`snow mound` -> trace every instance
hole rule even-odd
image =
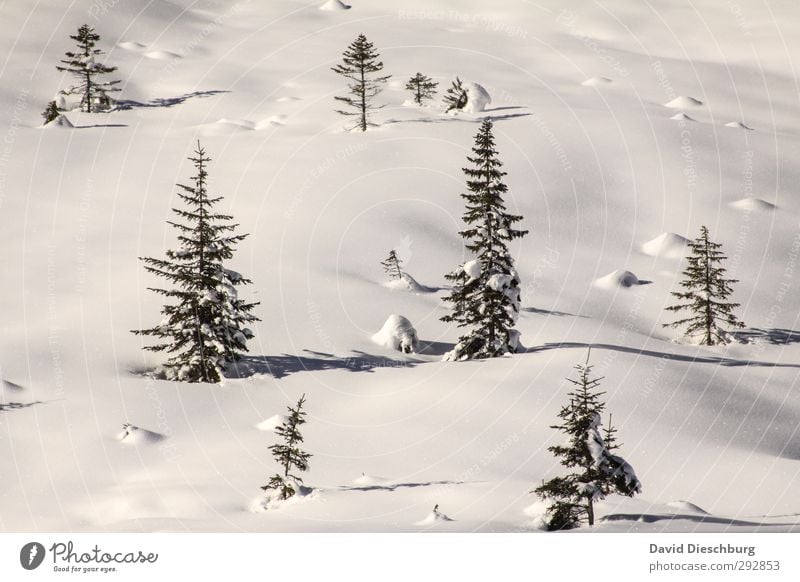
[[[485,111],[487,105],[491,104],[492,100],[490,95],[486,89],[478,83],[472,82],[464,82],[463,86],[467,93],[467,103],[463,109],[463,111],[474,113],[477,113]]]
[[[588,79],[582,82],[581,85],[586,86],[600,86],[613,83],[613,80],[606,77],[600,76],[596,76]]]
[[[595,286],[606,289],[627,288],[642,284],[636,275],[629,271],[625,270],[616,270],[611,273],[595,280]]]
[[[756,211],[768,211],[775,210],[777,206],[760,198],[749,197],[730,203],[730,206],[741,210]]]
[[[685,256],[687,246],[690,241],[686,238],[677,234],[669,232],[665,232],[657,237],[643,244],[641,250],[646,254],[651,256],[673,258],[681,258]]]
[[[415,293],[429,293],[434,292],[437,290],[420,284],[410,275],[404,272],[399,279],[394,279],[383,284],[385,286],[393,290],[407,291]]]
[[[209,136],[228,135],[245,131],[252,131],[256,129],[256,124],[252,121],[241,119],[235,119],[221,118],[215,122],[205,124],[198,126],[199,132],[205,136]]]
[[[320,10],[327,11],[339,11],[351,9],[351,5],[345,4],[339,0],[329,0],[319,7]]]
[[[125,41],[124,42],[120,42],[117,46],[125,50],[138,51],[146,48],[148,45],[134,41]]]
[[[688,96],[680,96],[664,104],[665,107],[676,109],[682,109],[693,108],[698,107],[703,105],[703,102],[695,98]]]
[[[128,423],[123,425],[123,430],[117,435],[117,439],[123,443],[129,445],[133,445],[152,444],[160,441],[166,438],[165,435],[144,429]]]
[[[705,515],[710,515],[709,513],[698,506],[690,502],[682,500],[666,502],[666,506],[676,510],[683,511]]]
[[[254,129],[259,130],[272,127],[285,125],[286,115],[273,115],[258,122],[254,125]]]
[[[418,340],[417,333],[410,321],[402,315],[392,314],[387,319],[380,331],[373,335],[371,339],[379,345],[406,353],[415,353],[418,348]]]
[[[276,414],[264,420],[256,425],[256,428],[261,431],[274,431],[275,429],[286,421],[288,417],[280,414]]]
[[[296,96],[283,96],[278,98],[277,99],[276,97],[275,102],[290,102],[297,101],[301,100],[301,98]]]
[[[269,491],[264,495],[254,499],[249,503],[248,508],[251,513],[263,513],[272,510],[276,510],[283,506],[290,505],[300,502],[317,498],[319,495],[319,490],[314,488],[301,485],[295,482],[293,485],[296,492],[293,496],[286,500],[280,499],[277,491]]]
[[[732,121],[725,124],[723,125],[726,127],[736,128],[743,129],[751,131],[754,129],[750,127],[741,122],[736,121]]]
[[[183,58],[182,55],[173,52],[167,51],[150,51],[143,54],[147,58],[157,60],[166,60],[179,59]]]
[[[679,113],[674,115],[670,117],[671,120],[688,121],[692,121],[692,122],[696,121],[695,119],[682,112]]]
[[[74,128],[74,125],[70,121],[65,115],[61,114],[57,118],[43,126],[46,128],[62,128],[67,129]]]
[[[368,475],[363,472],[361,476],[353,480],[353,484],[362,486],[375,484],[384,483],[388,481],[388,479],[380,477]]]
[[[449,522],[455,521],[454,520],[438,510],[438,506],[434,510],[429,513],[424,519],[415,523],[415,525],[419,525],[423,526],[430,525],[434,525],[438,523]]]

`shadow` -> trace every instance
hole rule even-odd
[[[433,356],[443,356],[447,352],[451,351],[455,345],[453,343],[433,341],[428,341],[420,340],[418,352],[420,355]]]
[[[754,526],[759,527],[796,526],[800,526],[798,523],[766,523],[706,515],[680,514],[611,514],[600,518],[600,522],[630,521],[646,523],[656,523],[662,521],[668,521],[683,520],[701,524],[715,524],[733,526]]]
[[[5,388],[16,391],[20,391],[24,390],[23,386],[20,385],[16,383],[6,380],[2,380],[2,387]]]
[[[347,370],[353,372],[371,372],[378,368],[389,368],[412,367],[425,361],[405,357],[398,359],[374,355],[358,351],[353,352],[351,356],[341,357],[326,353],[304,350],[304,355],[294,355],[284,354],[277,356],[245,356],[240,361],[230,365],[225,373],[225,378],[246,378],[255,375],[269,375],[277,379],[299,372],[313,372],[329,370]]]
[[[525,107],[523,106],[503,106],[501,107],[496,107],[489,109],[484,109],[484,113],[488,113],[498,111],[512,110],[525,109]]]
[[[210,90],[208,91],[197,91],[179,96],[168,98],[158,98],[145,102],[141,102],[133,100],[121,100],[117,101],[114,110],[127,110],[139,108],[159,108],[172,107],[176,105],[182,104],[186,101],[193,98],[203,98],[231,92],[227,90]]]
[[[442,481],[436,481],[412,483],[384,484],[341,486],[337,487],[337,490],[344,491],[362,491],[366,492],[373,491],[387,491],[391,492],[398,489],[411,488],[428,487],[442,485],[458,485],[466,483],[465,481],[452,481],[444,480]]]
[[[574,342],[556,342],[544,344],[540,346],[527,348],[526,352],[532,353],[554,349],[589,349],[602,349],[668,360],[695,363],[704,363],[735,367],[740,366],[769,367],[778,368],[800,368],[800,364],[794,364],[734,359],[721,356],[697,355],[686,355],[650,350],[640,349],[609,344]]]
[[[749,343],[767,343],[773,345],[786,345],[800,342],[800,331],[777,328],[767,329],[751,328],[746,330],[730,332],[737,340]]]
[[[479,124],[488,119],[492,121],[500,121],[530,116],[534,113],[527,113],[519,113],[499,115],[489,115],[473,118],[468,118],[457,116],[434,117],[411,119],[404,120],[392,118],[383,122],[382,125],[386,125],[402,123],[441,123],[460,122],[474,124]]]
[[[109,128],[128,127],[128,124],[93,124],[91,125],[86,125],[74,126],[73,129],[80,129],[101,128]]]
[[[39,404],[44,403],[40,401],[33,401],[35,402],[22,403],[18,402],[0,403],[0,412],[6,412],[12,410],[17,410],[27,408]]]
[[[537,308],[533,307],[523,307],[521,311],[532,314],[553,316],[560,317],[568,317],[589,318],[587,316],[554,310],[550,310]]]

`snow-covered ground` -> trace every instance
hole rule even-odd
[[[800,529],[800,321],[800,199],[800,125],[797,68],[800,13],[791,2],[653,0],[649,2],[377,0],[338,2],[144,0],[4,2],[0,22],[0,290],[0,530],[397,531],[534,531],[539,507],[531,489],[562,470],[546,449],[559,437],[551,428],[569,387],[564,379],[591,347],[625,455],[644,485],[635,499],[611,498],[599,506],[600,531],[783,531]],[[159,362],[129,330],[156,325],[161,304],[137,256],[160,256],[175,243],[170,220],[177,182],[186,183],[194,170],[187,159],[199,138],[211,156],[210,186],[249,235],[231,266],[255,282],[241,293],[261,303],[250,357],[224,385],[176,384],[141,374]],[[460,238],[464,161],[482,116],[492,117],[509,188],[508,210],[523,215],[530,234],[511,246],[522,281],[521,340],[528,352],[490,361],[454,363],[439,362],[459,333],[442,322],[445,274],[466,259]],[[709,349],[675,342],[678,332],[662,329],[687,243],[704,223],[728,254],[747,342]],[[54,69],[78,26],[95,25],[109,64],[118,66],[125,109],[107,114],[67,114],[70,124],[41,130],[39,112],[69,81]],[[359,32],[376,44],[390,78],[370,132],[346,133],[333,100],[344,84],[330,69]],[[304,480],[314,491],[277,509],[260,510],[261,487],[273,472],[273,428],[302,393],[307,394],[305,443],[314,456]],[[492,99],[482,113],[443,114],[439,100],[427,107],[408,106],[404,82],[418,70],[440,82],[440,96],[456,76],[486,88]],[[402,354],[371,339],[392,313],[406,316],[420,336],[418,354]],[[394,247],[415,284],[388,286],[379,263]]]

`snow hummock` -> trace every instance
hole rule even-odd
[[[144,53],[144,57],[156,60],[166,60],[179,59],[184,58],[180,54],[169,51],[158,50],[156,51],[151,51]]]
[[[129,445],[149,444],[161,441],[166,437],[162,434],[144,429],[128,423],[123,425],[123,430],[117,435],[117,439],[123,443]]]
[[[486,89],[480,84],[473,82],[464,82],[462,85],[467,94],[467,102],[462,111],[473,113],[477,113],[485,111],[487,105],[491,104],[492,100],[490,95]]]
[[[700,507],[695,504],[688,501],[682,500],[678,500],[674,501],[670,501],[664,505],[677,510],[706,515],[711,515]]]
[[[44,125],[43,127],[48,128],[64,128],[68,129],[70,128],[74,128],[74,126],[64,114],[60,114],[57,118],[50,122]]]
[[[415,525],[433,525],[438,523],[449,522],[455,521],[453,519],[438,510],[438,505],[423,519],[415,523]]]
[[[366,474],[365,472],[361,476],[353,480],[353,484],[361,486],[366,486],[378,484],[385,483],[390,480],[385,478]]]
[[[696,121],[695,119],[689,116],[685,113],[684,112],[680,112],[670,117],[671,120],[688,121]]]
[[[320,10],[327,11],[334,11],[347,10],[351,8],[351,5],[345,4],[339,0],[327,0],[324,4],[319,7]]]
[[[126,50],[138,51],[147,48],[147,45],[136,41],[124,41],[117,44],[117,46]]]
[[[286,415],[276,414],[262,421],[256,425],[256,428],[261,431],[273,431],[279,426],[283,424],[288,418]]]
[[[598,287],[607,289],[622,288],[627,288],[641,284],[641,282],[636,275],[629,271],[625,270],[616,270],[595,280],[594,284]]]
[[[425,286],[417,282],[412,276],[407,273],[403,272],[399,278],[384,283],[384,286],[393,290],[409,291],[415,293],[431,293],[436,291],[437,289]]]
[[[471,260],[463,263],[462,270],[471,278],[466,282],[468,283],[475,280],[479,278],[481,274],[481,266],[479,260]]]
[[[737,121],[733,121],[724,124],[725,127],[737,128],[751,131],[754,129],[741,122]]]
[[[406,353],[416,353],[419,344],[417,333],[410,321],[402,315],[392,314],[387,319],[379,332],[372,336],[372,340],[379,345]]]
[[[588,79],[582,82],[581,85],[586,86],[599,86],[613,83],[613,80],[606,77],[600,76],[596,76]]]
[[[644,243],[641,248],[642,252],[651,256],[673,258],[681,258],[685,256],[689,239],[677,234],[669,232],[664,232],[659,236]]]
[[[689,96],[680,96],[664,104],[665,107],[676,109],[685,109],[698,107],[703,105],[703,102],[693,97]]]
[[[768,211],[775,210],[777,206],[769,202],[759,198],[753,197],[749,197],[730,203],[730,206],[741,210],[756,211]]]

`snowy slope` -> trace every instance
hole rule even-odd
[[[601,531],[791,530],[799,528],[800,431],[798,287],[800,148],[797,65],[800,16],[791,4],[688,2],[477,2],[352,0],[350,10],[332,9],[336,3],[294,1],[130,0],[118,3],[4,3],[0,23],[0,250],[0,378],[0,530],[529,531],[535,524],[533,487],[560,470],[545,448],[559,438],[550,428],[567,391],[565,379],[590,346],[626,456],[644,484],[637,499],[611,499],[600,507]],[[174,244],[174,230],[164,223],[176,201],[174,184],[192,176],[188,156],[199,138],[212,158],[209,183],[249,236],[231,266],[255,282],[244,293],[260,303],[251,360],[221,386],[174,384],[142,375],[158,362],[129,331],[156,324],[160,302],[137,256],[159,256]],[[481,116],[492,117],[509,188],[508,206],[532,233],[512,246],[523,285],[522,341],[529,352],[492,361],[459,363],[438,362],[459,335],[442,322],[444,274],[466,259],[460,238],[464,162]],[[694,238],[703,223],[726,248],[749,343],[707,349],[674,342],[676,334],[660,327],[681,269],[681,237]],[[68,81],[53,68],[84,21],[98,28],[109,64],[117,65],[126,109],[107,114],[67,114],[70,125],[41,129],[39,112]],[[314,455],[306,481],[316,492],[278,510],[252,511],[272,471],[270,423],[303,393],[308,394],[306,444]],[[362,32],[375,43],[392,78],[378,99],[388,106],[375,114],[380,127],[365,134],[345,132],[332,99],[344,86],[331,69],[348,43]],[[405,80],[419,70],[439,81],[442,92],[456,76],[487,88],[493,100],[482,114],[443,115],[438,103],[424,108],[406,106]],[[393,312],[407,316],[420,336],[420,353],[407,355],[376,345],[370,338]],[[425,293],[387,288],[379,263],[393,247]],[[627,271],[647,285],[596,284],[607,275]],[[118,439],[125,422],[157,438]],[[429,518],[435,503],[451,521]]]

